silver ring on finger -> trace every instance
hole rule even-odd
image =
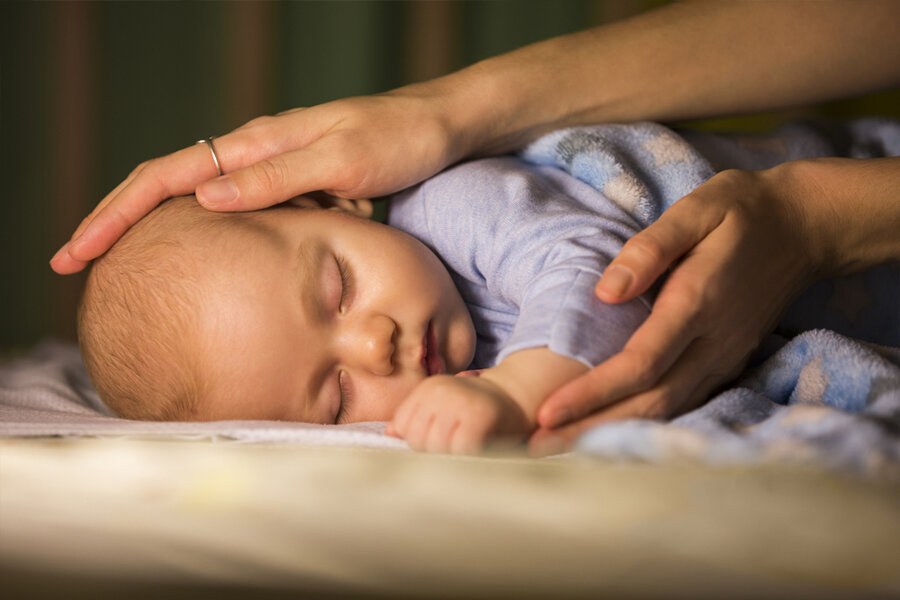
[[[213,144],[213,140],[215,136],[209,136],[208,138],[202,139],[197,141],[197,144],[206,144],[210,151],[218,176],[222,176],[224,174],[221,167],[218,157]]]

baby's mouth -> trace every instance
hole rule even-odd
[[[434,331],[433,324],[429,321],[423,341],[423,353],[421,361],[427,376],[442,373],[444,368],[443,361],[439,354],[438,349],[437,337]]]

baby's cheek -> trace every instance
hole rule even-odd
[[[467,368],[471,363],[474,357],[476,346],[476,338],[474,327],[467,312],[464,319],[459,319],[451,328],[449,339],[447,357],[448,359],[447,370],[450,374],[457,373]]]

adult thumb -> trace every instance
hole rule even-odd
[[[618,303],[630,300],[645,292],[651,285],[711,231],[718,223],[717,211],[697,210],[692,197],[687,196],[675,204],[655,222],[626,242],[617,257],[608,265],[595,289],[597,297],[607,303]]]

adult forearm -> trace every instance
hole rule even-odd
[[[595,122],[624,122],[636,120],[681,120],[788,107],[882,89],[900,83],[900,45],[896,33],[900,27],[900,3],[889,0],[828,1],[816,2],[784,1],[683,2],[612,24],[541,42],[476,64],[464,70],[425,84],[448,97],[445,109],[463,154],[492,154],[520,147],[544,132],[558,127]]]

